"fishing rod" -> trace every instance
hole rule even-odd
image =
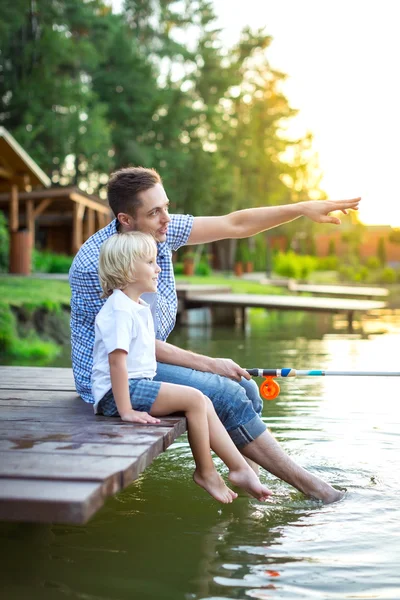
[[[365,376],[400,377],[400,372],[370,371],[340,371],[310,370],[298,370],[290,368],[276,369],[259,369],[255,368],[246,370],[252,377],[264,377],[264,380],[260,387],[260,392],[263,398],[267,400],[273,400],[279,395],[280,387],[274,378],[282,378],[304,376]]]

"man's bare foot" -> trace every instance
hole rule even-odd
[[[237,494],[227,486],[221,476],[217,472],[216,470],[206,474],[201,474],[196,470],[193,475],[195,483],[207,491],[215,499],[222,503],[230,503],[237,498]]]
[[[336,502],[340,500],[344,497],[345,493],[344,491],[338,490],[330,486],[328,487],[332,488],[326,492],[319,498],[324,504],[328,504]]]
[[[229,474],[229,481],[234,485],[243,489],[260,501],[264,501],[271,496],[271,491],[266,486],[262,485],[259,479],[252,469],[247,466],[247,468],[242,468],[235,470],[231,470]]]

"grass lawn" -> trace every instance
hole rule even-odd
[[[284,288],[262,284],[233,276],[225,275],[213,275],[204,277],[198,276],[192,276],[176,275],[176,283],[187,283],[199,285],[223,285],[231,287],[233,293],[266,294],[280,294],[284,293]]]
[[[20,306],[24,305],[32,307],[45,305],[52,306],[69,305],[70,301],[70,289],[68,281],[62,281],[54,279],[46,279],[7,275],[0,275],[0,302],[15,306]]]
[[[70,301],[70,289],[68,281],[46,278],[47,279],[19,276],[0,275],[0,302],[15,306],[20,306],[24,305],[32,307],[39,306],[44,304],[53,305],[69,305]],[[186,282],[194,284],[215,285],[227,285],[231,287],[233,292],[237,293],[266,294],[277,294],[282,293],[282,289],[276,287],[263,285],[258,283],[233,277],[220,275],[216,276],[198,277],[176,276],[176,282]]]

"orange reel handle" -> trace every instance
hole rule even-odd
[[[273,400],[278,397],[280,391],[280,387],[278,383],[274,379],[272,376],[266,376],[260,387],[260,392],[262,397],[267,400]]]

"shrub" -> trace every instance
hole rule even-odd
[[[354,277],[354,281],[357,282],[364,282],[367,280],[369,273],[369,269],[365,266],[363,266],[355,272]]]
[[[208,276],[211,274],[212,270],[210,266],[207,262],[201,261],[196,265],[195,270],[195,274],[199,276]]]
[[[275,256],[274,263],[274,272],[282,276],[298,279],[306,279],[312,271],[316,270],[317,264],[317,259],[314,257],[306,255],[297,255],[292,251],[285,253],[280,252]]]
[[[380,276],[380,281],[383,283],[389,284],[397,282],[396,281],[396,271],[391,267],[387,267],[382,270],[382,272]]]
[[[62,254],[53,253],[48,251],[42,251],[34,250],[32,260],[33,272],[54,273],[68,273],[72,263],[73,257]]]
[[[337,256],[329,255],[329,256],[317,258],[317,264],[316,269],[320,271],[334,271],[338,269],[339,261]]]
[[[184,267],[182,262],[178,262],[174,263],[173,267],[175,275],[182,275],[184,270]]]
[[[380,260],[375,256],[371,256],[367,258],[366,262],[366,266],[370,269],[374,270],[378,269],[381,265]]]

